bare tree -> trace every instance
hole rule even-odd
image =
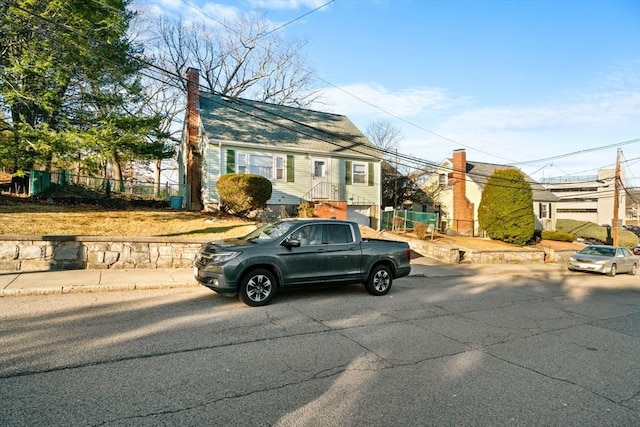
[[[399,143],[403,137],[402,131],[398,128],[389,120],[383,119],[369,124],[366,128],[365,133],[371,142],[380,150],[387,161],[397,163],[396,158],[396,154]]]
[[[170,72],[174,85],[186,89],[186,83],[183,78],[188,67],[199,68],[203,90],[235,97],[242,97],[265,102],[303,107],[310,105],[319,96],[317,91],[312,89],[312,74],[308,69],[302,51],[307,42],[296,40],[285,41],[278,32],[274,32],[267,21],[251,16],[226,24],[213,27],[202,24],[192,24],[188,25],[181,21],[172,21],[162,17],[149,28],[153,31],[152,43],[157,66]]]
[[[382,197],[383,205],[398,207],[407,201],[411,201],[422,204],[429,204],[430,200],[420,188],[419,183],[425,172],[422,161],[414,157],[397,153],[398,146],[403,137],[403,132],[389,120],[379,120],[368,125],[365,132],[370,141],[378,148],[384,157],[382,165]]]
[[[150,152],[150,160],[153,162],[155,174],[154,179],[154,192],[156,196],[160,196],[160,189],[161,173],[164,165],[168,159],[174,159],[177,147],[180,141],[180,134],[183,127],[174,125],[179,121],[180,116],[184,111],[184,107],[178,90],[167,84],[165,85],[150,85],[147,92],[148,98],[146,105],[146,109],[149,113],[161,118],[157,132],[149,136],[149,142],[152,146],[156,145],[156,149]],[[168,169],[173,166],[167,166]]]
[[[181,20],[158,18],[149,19],[144,10],[138,12],[136,25],[132,27],[137,41],[144,44],[146,52],[152,55],[145,77],[145,84],[149,94],[147,110],[163,118],[160,128],[167,150],[159,153],[164,156],[174,147],[182,128],[181,116],[184,112],[187,83],[185,77],[188,67],[199,69],[201,91],[221,94],[298,107],[308,106],[318,98],[318,91],[312,89],[312,75],[305,63],[302,50],[307,43],[298,40],[286,41],[264,20],[254,17],[243,18],[233,22],[216,25],[188,24]],[[163,165],[162,157],[155,158],[156,185],[158,187],[160,170]]]

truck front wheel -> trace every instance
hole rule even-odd
[[[246,304],[253,307],[262,306],[268,304],[275,294],[277,290],[277,287],[275,279],[272,273],[265,269],[256,269],[247,273],[242,280],[239,291],[239,298]]]
[[[372,295],[379,296],[384,295],[389,292],[392,285],[392,275],[391,271],[387,266],[383,265],[378,265],[373,268],[365,285],[366,290]]]

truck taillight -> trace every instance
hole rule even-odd
[[[411,260],[411,250],[409,247],[407,250],[407,258],[410,263]]]

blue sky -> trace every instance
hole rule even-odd
[[[516,165],[534,178],[571,175],[594,175],[599,168],[614,168],[617,149],[622,149],[622,165],[631,186],[640,186],[640,142],[624,143],[640,138],[640,0],[337,0],[283,28],[283,36],[308,39],[305,54],[324,97],[320,109],[346,115],[364,132],[368,124],[382,119],[389,120],[404,133],[398,148],[401,153],[438,163],[457,149],[467,149],[467,160]],[[205,20],[232,18],[255,12],[279,26],[309,12],[330,0],[142,0],[138,3],[155,5],[159,13]]]

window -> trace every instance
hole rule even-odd
[[[441,188],[443,188],[447,186],[447,175],[443,173],[440,173],[438,177],[439,180],[438,185]]]
[[[238,152],[236,165],[237,169],[236,168],[237,173],[242,173],[242,174],[246,173],[246,155],[243,153],[239,153]]]
[[[260,175],[271,180],[283,181],[287,179],[287,174],[292,175],[293,171],[288,171],[287,167],[287,163],[284,156],[275,156],[270,154],[260,153],[240,152],[235,154],[235,172],[243,174],[246,173]],[[234,166],[232,162],[230,166]],[[232,154],[231,149],[229,154]]]
[[[306,225],[294,232],[290,237],[292,239],[296,239],[300,241],[301,246],[318,245],[322,244],[322,224]]]
[[[285,161],[284,157],[280,156],[275,157],[275,168],[276,174],[275,179],[278,180],[284,180],[285,178]]]
[[[319,178],[324,176],[325,165],[324,161],[315,160],[314,163],[314,167],[313,171],[314,177],[315,177]]]
[[[342,224],[327,224],[328,236],[328,244],[345,244],[353,242],[353,238],[350,226]]]
[[[352,176],[353,184],[364,184],[367,182],[366,177],[366,165],[363,163],[353,163],[353,169]]]
[[[558,208],[557,211],[559,213],[597,213],[597,209],[593,208],[587,208],[583,209],[579,208]]]
[[[596,187],[589,187],[563,188],[559,188],[547,187],[547,189],[548,189],[554,193],[563,192],[595,192],[599,189]]]
[[[550,204],[543,203],[539,203],[539,218],[542,219],[550,218]]]
[[[271,155],[255,154],[249,154],[249,173],[254,174],[260,175],[270,179],[274,178],[273,177],[273,158]]]

